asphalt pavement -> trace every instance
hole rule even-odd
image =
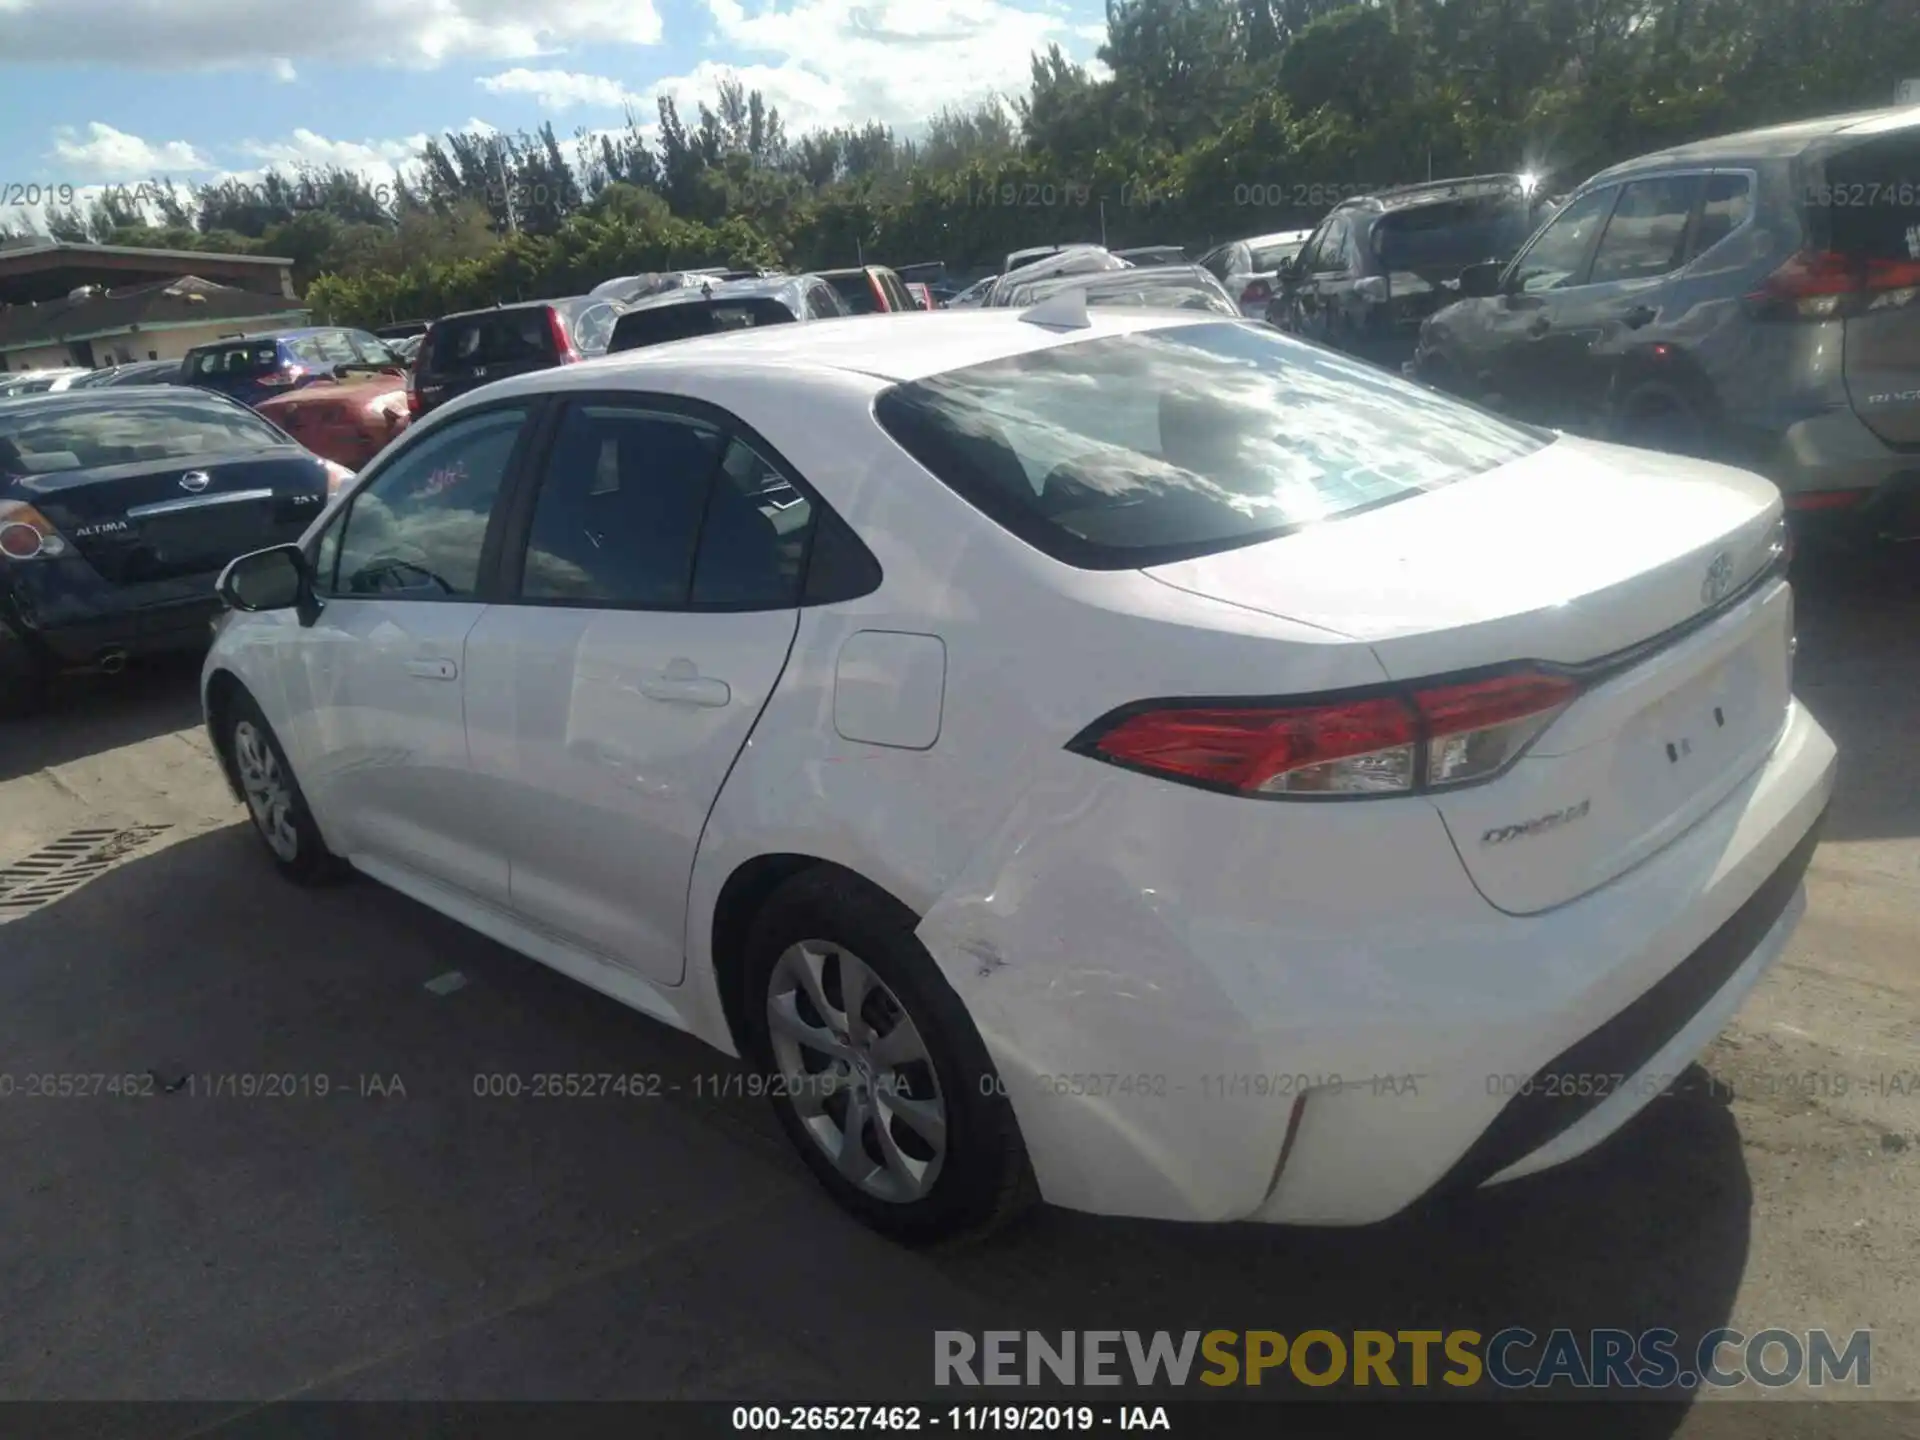
[[[1550,1329],[1873,1328],[1875,1396],[1920,1398],[1920,1207],[1920,585],[1920,553],[1803,576],[1798,690],[1843,749],[1837,798],[1809,879],[1810,911],[1787,956],[1683,1084],[1596,1153],[1554,1172],[1365,1230],[1171,1226],[1045,1211],[984,1243],[913,1253],[868,1234],[824,1199],[731,1061],[367,881],[304,892],[275,877],[218,776],[199,724],[191,667],[73,682],[48,716],[0,730],[0,1061],[15,1090],[0,1098],[0,1399],[206,1400],[214,1417],[281,1399],[884,1399],[927,1390],[935,1329]],[[486,1094],[490,1077],[551,1072],[632,1074],[628,1094],[554,1100]],[[1797,1409],[1801,1435],[1905,1434],[1893,1411]],[[1684,1418],[1637,1419],[1619,1433],[1729,1434],[1707,1402]],[[23,1094],[25,1076],[119,1076],[64,1097]]]

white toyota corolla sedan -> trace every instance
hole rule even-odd
[[[1656,1097],[1722,1027],[1782,948],[1803,907],[1801,882],[1833,781],[1834,745],[1790,693],[1794,618],[1777,491],[1747,472],[1527,429],[1257,324],[1179,312],[1087,311],[1068,297],[1035,309],[879,317],[702,339],[501,381],[447,406],[383,453],[297,545],[242,558],[221,581],[230,612],[204,670],[205,717],[227,772],[279,869],[300,882],[356,870],[763,1070],[784,1128],[824,1185],[869,1223],[908,1240],[985,1227],[1033,1197],[1094,1212],[1185,1220],[1364,1223],[1429,1194],[1521,1177],[1588,1151]]]

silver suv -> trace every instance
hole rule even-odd
[[[1434,314],[1423,326],[1410,373],[1541,424],[1730,461],[1766,474],[1784,490],[1789,510],[1808,523],[1904,537],[1920,533],[1920,106],[1795,123],[1686,145],[1615,166],[1583,184],[1507,265],[1470,266],[1459,279],[1464,299]]]

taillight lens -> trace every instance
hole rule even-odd
[[[1868,256],[1829,251],[1803,250],[1788,257],[1748,298],[1764,318],[1819,321],[1905,306],[1920,297],[1920,260]]]
[[[332,460],[323,460],[323,466],[327,475],[327,495],[329,503],[338,496],[342,489],[354,480],[356,472]]]
[[[17,501],[0,501],[0,558],[19,562],[59,558],[71,553],[72,546],[41,513],[31,505]]]
[[[1242,304],[1263,303],[1271,299],[1271,285],[1264,279],[1255,279],[1246,286],[1240,298]]]
[[[297,384],[307,373],[304,367],[297,365],[285,365],[278,369],[265,372],[257,377],[257,383],[266,388],[286,388]]]
[[[561,364],[577,363],[583,358],[574,345],[563,318],[557,309],[549,308],[548,316],[557,362]]]
[[[1482,679],[1424,685],[1387,695],[1303,705],[1159,706],[1137,708],[1088,732],[1071,748],[1131,768],[1210,788],[1264,797],[1403,795],[1485,781],[1504,771],[1579,693],[1578,681],[1535,670]]]

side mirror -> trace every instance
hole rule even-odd
[[[230,562],[215,585],[217,595],[232,610],[249,613],[290,609],[299,610],[302,625],[310,625],[321,608],[313,592],[311,573],[304,553],[299,546],[289,544],[249,553]]]
[[[1499,261],[1487,261],[1465,267],[1460,274],[1460,294],[1470,298],[1489,298],[1502,293],[1502,278],[1507,267]]]

